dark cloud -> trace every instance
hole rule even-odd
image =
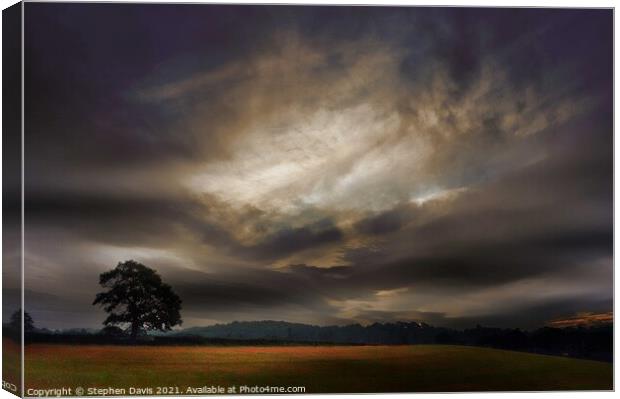
[[[577,298],[548,301],[544,303],[521,308],[510,314],[498,314],[483,316],[456,318],[452,320],[448,320],[444,325],[460,328],[469,328],[477,324],[483,325],[500,326],[518,326],[529,329],[537,328],[555,318],[559,314],[571,315],[584,312],[584,309],[593,310],[597,309],[601,311],[612,308],[612,299],[602,300],[592,300],[582,297]]]
[[[245,248],[249,255],[261,260],[266,259],[282,257],[296,252],[330,243],[336,243],[342,240],[343,234],[340,229],[327,219],[302,227],[296,228],[286,228],[278,230],[273,234],[268,236],[256,245]]]
[[[356,222],[355,227],[360,233],[375,235],[380,235],[393,232],[399,230],[415,217],[415,214],[417,207],[404,205],[376,214],[371,215]]]

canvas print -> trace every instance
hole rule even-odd
[[[4,154],[3,206],[3,388],[27,396],[87,396],[613,390],[613,9],[237,5],[26,2],[4,11]]]

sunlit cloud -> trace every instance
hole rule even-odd
[[[549,322],[548,325],[552,327],[563,328],[565,327],[590,326],[598,324],[609,323],[613,322],[613,312],[608,312],[596,314],[591,312],[587,312],[583,313],[580,313],[576,315],[562,319],[556,319]]]

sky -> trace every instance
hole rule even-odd
[[[25,24],[25,213],[25,307],[38,326],[55,329],[100,327],[105,313],[91,304],[99,288],[97,275],[131,258],[157,270],[182,299],[184,328],[242,320],[281,320],[321,325],[406,321],[461,328],[482,325],[529,328],[613,311],[613,213],[612,10],[169,5],[69,4],[26,3]]]

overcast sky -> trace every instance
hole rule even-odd
[[[91,305],[98,288],[98,275],[123,260],[135,259],[157,270],[182,298],[184,327],[240,320],[282,320],[324,325],[414,320],[445,326],[465,327],[479,324],[530,328],[586,312],[600,313],[612,310],[612,174],[612,11],[604,10],[489,9],[79,4],[27,4],[26,9],[26,308],[41,328],[100,327],[105,314]]]

